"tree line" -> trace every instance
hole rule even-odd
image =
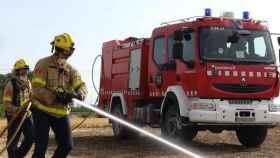
[[[0,74],[0,116],[3,116],[4,114],[3,106],[2,104],[3,94],[4,88],[8,80],[10,79],[11,75],[9,74],[3,75],[5,74]]]

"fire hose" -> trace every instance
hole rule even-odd
[[[192,157],[197,158],[202,158],[202,156],[201,156],[183,148],[164,139],[160,138],[160,137],[146,131],[130,123],[125,121],[106,112],[102,110],[87,104],[77,99],[73,99],[73,103],[75,104],[83,107],[90,110],[90,112],[86,116],[78,125],[71,129],[73,131],[78,128],[88,119],[92,112],[94,112],[107,118],[111,119],[120,123],[130,128],[147,136],[154,139],[171,147]],[[92,66],[92,83],[97,96],[95,103],[92,105],[97,105],[100,95],[95,83],[94,80],[93,73],[94,75],[94,69],[96,62],[98,58],[101,58],[101,66],[103,66],[103,60],[101,55],[97,55],[94,60]],[[101,74],[102,76],[102,71]]]
[[[14,122],[21,114],[24,111],[23,115],[19,123],[17,128],[16,129],[16,130],[12,136],[8,141],[6,145],[3,149],[0,150],[0,155],[4,154],[3,153],[11,144],[12,143],[19,132],[25,120],[28,115],[28,113],[31,107],[32,103],[30,102],[27,107],[26,109],[22,110],[20,110],[16,113],[8,124],[6,128],[2,131],[0,137],[2,137],[2,136],[5,132]]]
[[[203,157],[195,153],[190,150],[188,150],[177,145],[160,137],[153,134],[144,130],[144,129],[138,127],[128,122],[117,117],[102,110],[96,107],[94,107],[83,102],[79,100],[75,99],[73,99],[74,104],[84,107],[99,114],[103,116],[119,123],[123,125],[147,136],[164,144],[185,154],[195,158],[203,158]]]
[[[97,59],[100,58],[101,58],[101,66],[103,66],[103,62],[102,57],[101,55],[97,55],[94,59],[92,65],[91,74],[92,84],[97,95],[97,97],[93,105],[96,105],[98,103],[99,99],[99,92],[95,83],[93,75],[94,73],[94,69],[96,65]],[[80,127],[90,116],[92,113],[92,111],[90,111],[84,118],[81,122],[76,125],[77,126],[72,127],[72,131],[74,131]]]

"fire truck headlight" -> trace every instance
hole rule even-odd
[[[193,103],[192,106],[192,110],[202,110],[215,111],[216,109],[216,105],[212,103]]]
[[[269,104],[269,111],[272,112],[279,112],[280,110],[280,104]]]

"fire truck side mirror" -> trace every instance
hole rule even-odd
[[[280,48],[279,51],[278,58],[280,64]]]
[[[185,29],[181,32],[183,32],[183,36],[186,41],[190,41],[192,38],[192,33],[195,31],[191,28],[186,28],[188,29]]]
[[[239,41],[239,37],[238,37],[237,33],[234,33],[234,34],[228,37],[227,42],[233,43],[237,43]]]
[[[177,42],[173,44],[173,48],[172,51],[174,59],[182,59],[183,51],[183,46],[182,42]]]
[[[182,42],[183,38],[183,31],[181,30],[176,30],[174,33],[173,40],[174,38],[175,43],[173,45],[172,52],[174,59],[180,59],[182,58],[183,50],[183,46]]]
[[[278,45],[279,47],[280,45],[280,37],[277,37]],[[280,48],[279,51],[279,55],[278,53],[279,57],[278,55],[279,59],[279,63],[280,61]]]
[[[173,37],[175,41],[182,41],[183,39],[183,32],[180,30],[176,30],[174,33],[174,37]]]

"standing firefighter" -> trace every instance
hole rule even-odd
[[[74,53],[74,43],[70,35],[66,33],[55,37],[53,42],[51,42],[53,55],[39,60],[36,65],[34,71],[32,80],[33,94],[34,119],[36,136],[35,143],[35,150],[32,158],[44,158],[48,143],[49,133],[51,127],[55,135],[55,138],[57,145],[53,158],[66,158],[73,146],[73,142],[69,120],[70,107],[73,97],[84,101],[87,91],[85,84],[81,79],[81,77],[77,70],[65,61]]]
[[[28,78],[29,67],[25,60],[21,59],[15,63],[13,70],[12,77],[5,87],[4,92],[3,101],[5,106],[6,116],[9,124],[11,124],[8,129],[7,142],[10,142],[18,127],[25,111],[25,108],[30,104],[31,98],[31,84]],[[28,152],[32,145],[33,141],[34,134],[33,127],[33,123],[31,117],[31,113],[28,111],[30,113],[23,123],[19,131],[16,136],[8,147],[7,149],[9,158],[23,158]],[[18,143],[20,139],[20,136],[23,132],[24,138],[19,148]]]

